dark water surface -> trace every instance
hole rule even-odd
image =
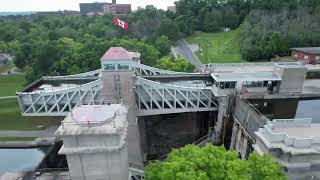
[[[314,123],[320,123],[320,101],[319,99],[317,100],[307,100],[299,101],[298,106],[297,108],[295,117],[298,118],[312,118]]]
[[[274,119],[282,119],[303,118],[312,118],[314,123],[320,123],[320,99],[310,100],[287,99],[260,100],[262,99],[258,100],[249,100],[256,109],[264,115],[271,120]]]

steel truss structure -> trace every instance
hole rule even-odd
[[[217,104],[214,98],[211,88],[201,87],[203,88],[178,86],[172,85],[167,85],[137,77],[136,86],[136,100],[137,112],[139,116],[143,116],[159,114],[204,111],[209,111],[216,110]],[[68,114],[72,108],[81,104],[102,104],[104,101],[101,91],[103,86],[101,79],[100,79],[74,87],[66,88],[64,89],[27,92],[17,92],[17,97],[21,111],[23,116],[64,116]],[[172,74],[186,74],[186,73],[163,70],[137,63],[133,63],[132,67],[134,73],[138,76],[142,75],[146,76]],[[55,80],[62,80],[73,78],[88,78],[97,77],[101,78],[101,69],[99,69],[94,71],[78,74],[66,76],[43,77],[42,80],[50,79]],[[30,86],[41,80],[39,80],[28,86]]]
[[[143,64],[137,63],[133,63],[132,68],[135,74],[139,76],[147,76],[158,75],[175,74],[187,74],[187,73],[164,70],[152,67]]]
[[[68,114],[72,108],[81,104],[100,104],[103,102],[103,98],[101,96],[102,82],[99,78],[98,80],[75,87],[62,90],[43,91],[27,92],[23,92],[17,93],[18,100],[22,113],[22,115],[27,116],[64,116]]]
[[[209,111],[213,111],[217,110],[218,103],[212,91],[211,87],[191,87],[193,88],[160,83],[148,80],[138,77],[136,83],[135,94],[136,98],[137,116],[144,116],[162,114],[166,114],[188,112]]]
[[[129,180],[144,180],[144,171],[140,169],[132,168],[134,167],[129,167]]]

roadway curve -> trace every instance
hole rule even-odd
[[[195,65],[198,70],[203,69],[204,67],[204,66],[196,55],[190,48],[188,45],[188,43],[184,40],[186,39],[179,39],[181,40],[176,41],[176,46],[179,47],[184,58],[191,63]]]

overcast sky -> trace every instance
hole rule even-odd
[[[0,12],[21,11],[49,11],[66,10],[64,9],[71,10],[79,10],[79,3],[82,2],[111,2],[111,0],[0,0]],[[144,7],[147,5],[151,4],[159,8],[163,9],[167,9],[167,6],[172,6],[175,0],[117,0],[117,3],[121,4],[122,3],[130,3],[132,4],[132,8],[135,9],[140,6],[140,7]]]

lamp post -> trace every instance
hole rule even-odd
[[[207,39],[209,38],[203,38],[197,37],[197,41],[198,41],[200,47],[203,48],[204,52],[205,50],[206,62],[208,62],[208,48],[210,44],[209,40]],[[209,63],[210,65],[210,62]]]

